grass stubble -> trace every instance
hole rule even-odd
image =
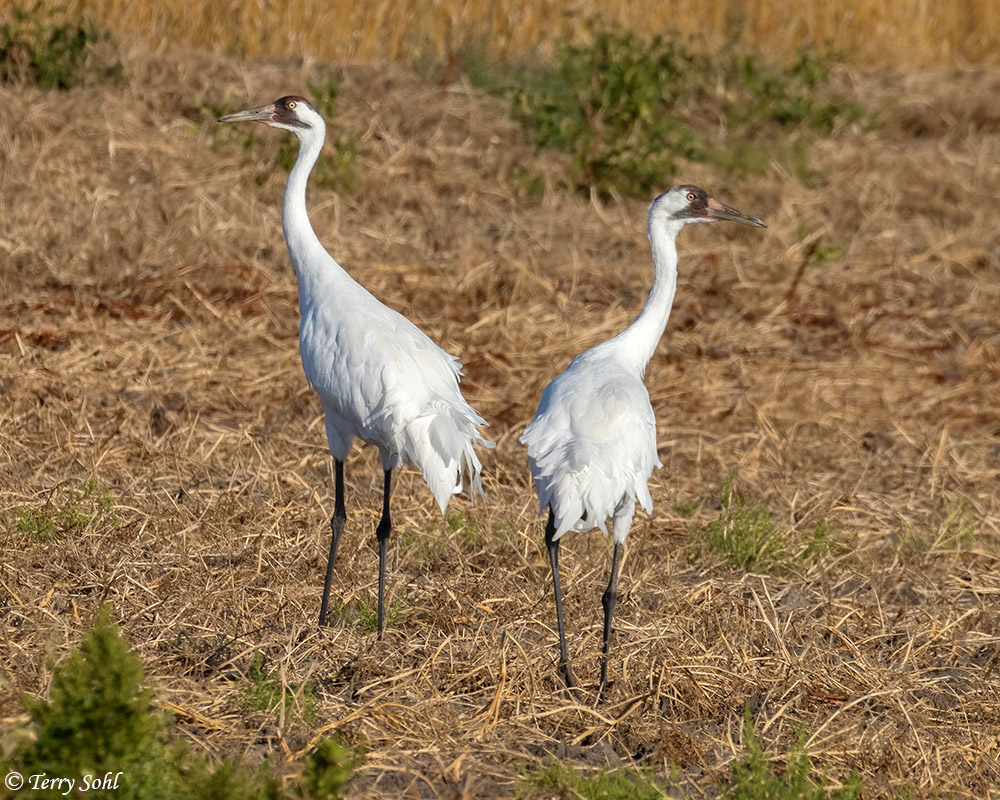
[[[862,99],[893,98],[898,112],[879,130],[843,131],[813,148],[820,184],[807,189],[776,165],[764,176],[732,178],[699,164],[679,176],[768,221],[766,237],[717,227],[684,233],[675,312],[647,374],[664,468],[651,480],[656,512],[635,522],[623,574],[608,704],[596,708],[572,702],[557,682],[550,580],[520,436],[544,385],[575,353],[623,328],[643,302],[652,276],[641,200],[584,201],[559,190],[565,156],[535,150],[497,102],[461,85],[432,85],[400,68],[344,68],[333,129],[358,141],[358,191],[311,190],[310,209],[320,238],[357,279],[465,362],[465,396],[490,420],[497,449],[486,457],[487,504],[457,498],[442,521],[418,476],[403,471],[396,486],[389,592],[399,614],[379,645],[360,623],[375,587],[374,531],[380,476],[374,452],[356,451],[347,467],[349,519],[334,583],[343,622],[321,631],[315,625],[333,501],[320,409],[298,365],[295,282],[279,229],[282,171],[261,169],[233,135],[216,129],[211,108],[257,104],[307,85],[314,67],[264,61],[253,64],[176,47],[152,55],[137,47],[125,54],[129,85],[54,92],[0,85],[5,120],[0,130],[0,392],[0,512],[6,532],[0,539],[0,720],[21,720],[18,692],[43,693],[50,673],[107,601],[183,732],[213,757],[271,758],[291,770],[311,741],[332,730],[368,751],[352,789],[361,797],[482,797],[510,794],[523,767],[551,755],[583,767],[646,762],[691,792],[711,791],[739,752],[744,707],[751,708],[764,750],[779,759],[802,734],[814,765],[834,777],[858,770],[870,795],[985,797],[1000,778],[998,511],[998,236],[993,212],[1000,185],[994,72],[850,77]],[[570,648],[583,686],[597,684],[601,596],[611,553],[597,533],[567,538],[562,566]],[[787,536],[781,568],[758,574],[734,569],[706,545],[704,529],[720,516],[719,491],[729,475]],[[289,688],[278,708],[247,708],[245,680],[259,664]],[[62,521],[72,505],[79,515],[42,536],[19,520],[28,508]],[[819,523],[840,546],[802,558]],[[515,175],[525,165],[546,181],[541,197],[526,191]]]

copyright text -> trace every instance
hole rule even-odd
[[[96,775],[85,774],[78,779],[74,777],[54,777],[47,773],[38,773],[25,776],[17,772],[9,772],[3,782],[8,790],[16,791],[25,788],[36,790],[54,790],[59,792],[63,795],[69,795],[75,789],[79,792],[101,789],[110,790],[118,789],[123,772],[112,773],[108,772],[103,775]]]

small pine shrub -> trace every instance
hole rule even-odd
[[[286,788],[266,763],[255,771],[237,762],[212,763],[202,756],[191,753],[184,741],[171,741],[168,716],[152,706],[152,689],[142,688],[144,669],[111,622],[108,606],[103,607],[92,630],[68,659],[54,670],[48,700],[25,698],[23,702],[30,718],[30,729],[18,732],[10,752],[0,755],[0,772],[74,779],[77,793],[86,791],[88,797],[124,800],[283,800],[294,797],[306,800],[338,800],[358,761],[358,757],[334,739],[322,739],[306,757],[301,778]],[[119,779],[117,788],[92,789],[96,781],[108,774]],[[41,796],[56,796],[62,793],[53,791]]]
[[[343,796],[343,791],[351,779],[354,771],[360,764],[361,758],[360,754],[350,749],[335,738],[327,737],[319,741],[306,757],[298,788],[297,795],[307,800],[337,800]]]
[[[109,621],[109,609],[104,607],[93,631],[85,637],[79,648],[54,672],[48,700],[25,699],[25,705],[36,730],[36,739],[22,751],[21,762],[29,764],[35,771],[68,776],[122,771],[128,774],[130,785],[137,779],[156,783],[166,778],[149,770],[149,766],[161,762],[165,756],[163,736],[166,719],[151,708],[152,690],[140,688],[144,677],[143,668]]]

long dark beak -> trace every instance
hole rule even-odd
[[[269,122],[273,120],[276,109],[273,103],[268,105],[249,109],[228,114],[219,118],[218,122]]]
[[[747,215],[731,207],[725,205],[710,197],[707,202],[708,216],[711,220],[730,221],[761,228],[767,228],[766,224],[760,219]]]

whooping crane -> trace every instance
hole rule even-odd
[[[271,104],[222,116],[219,122],[259,122],[294,133],[300,143],[298,157],[290,173],[284,196],[282,218],[284,235],[298,281],[300,320],[299,339],[304,374],[321,399],[329,448],[335,462],[335,510],[331,520],[332,536],[319,619],[325,625],[334,566],[346,519],[344,464],[355,437],[379,449],[384,476],[382,516],[376,530],[379,557],[377,637],[383,632],[386,547],[391,530],[390,497],[392,471],[407,463],[419,468],[443,514],[452,495],[462,490],[463,473],[469,474],[470,494],[481,493],[481,463],[472,445],[494,446],[476,430],[487,423],[463,398],[458,385],[462,365],[402,315],[386,307],[356,281],[324,249],[310,223],[306,203],[306,181],[325,143],[325,123],[320,113],[303,97],[285,96]]]
[[[543,514],[548,509],[545,541],[551,566],[560,644],[560,674],[575,695],[576,686],[566,645],[558,564],[559,539],[569,530],[584,531],[597,527],[607,535],[606,519],[611,517],[614,543],[610,580],[603,596],[604,622],[599,700],[607,686],[607,668],[620,562],[637,501],[648,514],[653,506],[647,484],[654,467],[659,467],[654,413],[642,377],[666,325],[677,283],[676,237],[685,225],[727,220],[763,228],[765,223],[722,204],[694,185],[679,185],[656,198],[648,211],[647,228],[654,264],[654,281],[647,303],[634,322],[619,335],[577,356],[565,371],[547,385],[533,421],[526,429],[520,441],[527,446],[531,471]]]

